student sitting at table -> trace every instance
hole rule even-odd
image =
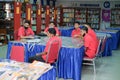
[[[61,37],[60,39],[57,35],[56,37],[56,30],[53,28],[49,28],[48,31],[47,35],[48,34],[49,39],[46,44],[46,46],[43,52],[38,54],[35,54],[37,55],[29,58],[29,62],[31,63],[35,60],[43,62],[45,62],[47,57],[47,54],[49,50],[48,48],[49,48],[51,42],[54,42],[52,41],[57,40],[59,43],[61,48],[62,44],[62,42]],[[56,62],[54,61],[58,58],[56,56],[56,59],[52,60],[54,59],[50,60],[48,58],[49,62],[48,60],[49,63],[53,62],[51,63]],[[48,56],[52,58],[54,56],[50,56],[50,55]],[[56,50],[55,48],[54,50]]]
[[[85,56],[89,57],[90,58],[94,58],[96,54],[97,47],[96,46],[96,42],[95,44],[96,41],[92,38],[93,37],[89,35],[88,32],[88,28],[84,26],[81,28],[81,33],[83,37],[85,49]]]
[[[85,24],[83,25],[88,28],[88,33],[94,40],[96,44],[96,48],[98,45],[98,39],[95,32],[89,25]]]
[[[33,38],[34,34],[33,30],[30,28],[30,21],[29,20],[25,20],[23,26],[22,26],[19,28],[17,36],[18,36],[17,40],[23,39],[26,38]]]
[[[71,36],[74,38],[78,38],[81,37],[81,29],[78,27],[80,27],[80,23],[79,22],[75,22],[74,24],[74,28],[75,28],[72,32]]]
[[[46,29],[45,27],[44,33],[47,34],[48,32],[49,27],[50,28],[54,28],[56,31],[56,36],[59,36],[59,29],[56,27],[54,22],[50,22],[48,27]]]

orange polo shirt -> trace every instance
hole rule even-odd
[[[85,50],[85,55],[86,53],[87,57],[92,58],[94,58],[96,54],[96,48],[97,50],[96,45],[96,44],[92,37],[88,34],[87,33],[84,37],[84,45],[86,49]]]
[[[98,45],[98,40],[95,32],[93,31],[95,30],[89,29],[88,30],[88,34],[92,37],[96,44],[96,48]]]
[[[78,29],[74,29],[72,32],[71,36],[74,37],[76,35],[80,36],[81,35],[81,31],[80,28],[76,28]]]
[[[48,54],[48,49],[50,45],[51,42],[55,40],[59,41],[60,47],[62,46],[62,42],[61,38],[60,38],[56,36],[52,37],[51,37],[46,44],[46,46],[44,50],[44,52],[47,52]],[[50,60],[49,58],[48,61],[49,63],[53,63],[57,58],[57,55],[55,59],[52,58],[52,56],[49,56]],[[45,61],[47,57],[47,54],[43,54],[42,57]],[[55,48],[54,50],[56,50]]]
[[[54,28],[56,32],[56,34],[60,35],[59,34],[59,29],[56,27],[54,27]],[[49,27],[48,27],[46,28],[45,28],[44,32],[48,32]]]
[[[20,27],[18,31],[18,40],[20,40],[20,36],[27,36],[34,35],[34,34],[33,30],[29,27],[28,29],[23,28],[25,27]]]

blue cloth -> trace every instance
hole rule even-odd
[[[120,40],[119,42],[120,31],[115,31],[114,33],[114,29],[112,33],[112,30],[108,31],[110,30],[107,31],[97,31],[97,33],[103,33],[110,34],[112,37],[112,45],[111,43],[112,47],[113,51],[114,50],[118,49],[119,45]]]
[[[81,80],[82,63],[84,52],[84,46],[80,47],[82,48],[74,48],[66,47],[62,47],[59,54],[58,65],[58,76],[61,78],[67,78],[65,79],[69,78],[73,78],[75,80]],[[28,48],[27,44],[25,44],[26,50],[25,48],[26,52],[26,54],[25,58],[27,62],[28,60],[28,58],[32,56],[36,55],[36,53],[39,53],[43,51],[45,47],[45,45],[39,45],[35,44],[34,47],[34,49],[32,50],[28,50]],[[10,53],[11,47],[13,43],[14,42],[9,42],[8,44],[7,59],[10,59]],[[15,45],[21,45],[20,43],[16,43]],[[44,80],[46,80],[45,78]]]
[[[118,35],[119,33],[119,40],[118,41],[120,46],[120,27],[114,27],[116,28],[110,27],[112,28],[107,28],[105,29],[112,30],[119,30]]]
[[[112,49],[113,49],[111,45],[110,47],[111,44],[111,42],[114,46],[115,48],[114,42],[113,44],[112,42],[113,40],[112,39],[114,38],[108,38],[106,42],[105,47],[103,54],[103,56],[112,56]],[[73,29],[75,28],[70,28],[68,29],[60,29],[61,33],[61,36],[65,36],[70,37]]]
[[[108,37],[106,41],[106,42],[104,50],[102,54],[102,56],[112,56],[112,46],[110,46],[112,43],[112,37]]]
[[[38,80],[56,80],[56,72],[55,68],[52,69],[42,75]]]
[[[105,29],[116,30],[120,30],[120,27],[109,27],[111,28],[107,28]]]
[[[74,28],[73,26],[72,28],[66,29],[59,29],[61,33],[61,36],[65,36],[70,37],[72,32]]]

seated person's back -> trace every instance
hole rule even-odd
[[[30,58],[29,57],[29,62],[33,62],[34,60],[43,61],[41,62],[46,62],[47,56],[47,55],[49,52],[49,48],[51,44],[51,42],[55,43],[52,41],[56,41],[59,42],[60,48],[62,46],[62,42],[61,38],[57,37],[59,36],[55,36],[56,34],[56,32],[54,28],[49,28],[48,33],[49,40],[47,41],[46,46],[43,52],[39,54],[37,54],[37,55]],[[55,61],[57,58],[58,53],[55,53],[53,54],[57,56],[52,57],[54,56],[49,55],[49,58],[47,62],[50,63],[56,62]],[[53,49],[51,50],[55,50],[57,49]]]

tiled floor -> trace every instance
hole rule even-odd
[[[102,57],[100,60],[96,61],[96,72],[97,72],[95,80],[120,80],[120,68],[119,70],[120,66],[120,47],[119,50],[115,50],[111,53],[114,54],[110,57]],[[94,80],[93,71],[93,67],[91,66],[83,66],[82,75],[82,80]]]
[[[114,50],[112,54],[114,54],[110,57],[102,57],[100,60],[96,61],[96,72],[97,72],[95,80],[120,80],[120,68],[119,70],[120,66],[120,47],[118,50]],[[93,67],[91,66],[83,66],[82,75],[82,80],[94,80],[93,71]],[[0,46],[0,58],[5,58],[7,50],[7,45],[5,46]],[[62,78],[61,80],[63,80]]]

